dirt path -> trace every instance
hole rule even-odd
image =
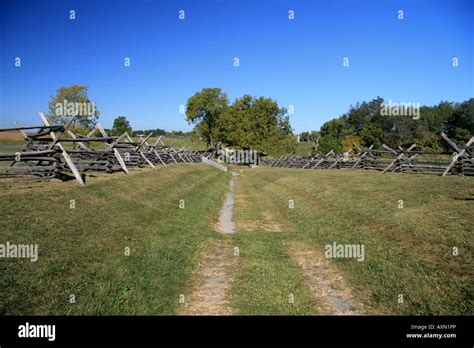
[[[232,311],[227,294],[232,280],[232,274],[238,261],[238,257],[234,256],[232,244],[230,240],[219,240],[214,243],[206,254],[202,256],[202,261],[197,272],[196,283],[191,290],[187,298],[183,311],[178,314],[187,315],[231,315]]]
[[[231,300],[228,295],[232,280],[239,258],[234,255],[233,245],[230,239],[216,240],[201,258],[201,263],[194,278],[195,282],[188,296],[183,311],[179,314],[190,315],[232,315]],[[326,258],[323,253],[301,242],[287,241],[283,245],[291,259],[295,261],[299,266],[313,295],[323,304],[318,313],[325,315],[360,315],[364,312],[362,305],[356,301],[351,291],[337,267]],[[241,184],[234,176],[240,175],[232,172],[233,176],[230,182],[230,186],[216,226],[217,231],[224,234],[235,233],[236,229],[233,219],[234,202],[237,196],[238,204],[244,206],[257,202],[242,186],[243,192],[235,193],[235,187]],[[272,200],[268,197],[260,197],[258,203],[265,202],[266,206],[275,208],[263,211],[261,218],[265,223],[265,228],[258,223],[258,230],[271,231],[282,231],[274,212],[276,209]],[[267,226],[270,220],[273,225],[271,229]],[[242,227],[239,220],[239,228]]]
[[[323,306],[321,315],[363,315],[363,309],[362,304],[355,300],[350,288],[345,281],[339,270],[325,257],[323,253],[300,242],[285,243],[291,258],[300,266],[306,279],[307,283],[315,297],[319,299]]]
[[[222,208],[220,214],[219,220],[217,224],[217,228],[218,232],[225,233],[235,233],[235,225],[233,221],[234,196],[234,192],[235,184],[234,177],[239,175],[238,173],[232,172],[233,178],[230,181],[230,187],[225,200]]]
[[[232,279],[232,274],[236,267],[239,258],[234,255],[234,249],[231,240],[217,240],[201,258],[201,263],[195,277],[197,281],[191,290],[183,310],[180,314],[189,315],[231,315],[232,311],[228,297],[228,292]],[[230,187],[220,213],[219,221],[216,226],[217,231],[224,234],[235,233],[235,226],[233,220],[234,196],[235,182],[233,178],[230,180]],[[238,175],[237,173],[232,173],[233,177]]]

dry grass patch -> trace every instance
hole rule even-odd
[[[284,243],[289,255],[300,267],[305,277],[307,284],[311,290],[312,294],[317,298],[319,303],[322,303],[321,314],[328,315],[359,315],[363,313],[363,305],[355,299],[351,289],[345,280],[342,273],[332,264],[325,257],[322,252],[303,243],[293,241]]]
[[[0,132],[0,141],[24,141],[24,139],[22,135],[19,131],[7,131],[5,132]]]

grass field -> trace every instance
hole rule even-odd
[[[20,132],[17,132],[10,131],[6,132],[0,132],[0,152],[12,152],[21,151],[22,146],[26,143],[25,142]]]
[[[184,292],[185,283],[197,265],[199,251],[214,238],[221,238],[211,229],[218,214],[228,179],[223,173],[201,165],[177,165],[133,173],[129,176],[117,175],[90,180],[86,187],[77,187],[74,182],[41,184],[31,184],[28,188],[1,187],[2,241],[19,244],[38,243],[39,257],[37,263],[26,260],[1,260],[0,307],[3,314],[173,314],[177,306],[179,294]],[[76,304],[69,304],[70,294],[76,295]],[[185,203],[185,209],[178,209],[181,198]],[[125,256],[125,247],[130,247],[130,256]],[[75,209],[69,209],[72,198],[76,205]]]
[[[301,279],[302,275],[285,255],[285,244],[297,241],[323,251],[326,244],[364,244],[366,256],[362,263],[352,259],[332,259],[342,273],[369,314],[473,314],[473,267],[472,256],[473,246],[472,227],[474,223],[474,182],[473,178],[423,176],[396,174],[381,175],[378,171],[317,171],[271,168],[259,168],[255,170],[245,170],[239,178],[240,190],[244,198],[237,201],[236,218],[242,229],[235,237],[252,247],[261,260],[254,262],[251,257],[247,260],[248,270],[241,275],[236,292],[246,295],[240,306],[252,313],[271,307],[271,301],[264,293],[276,282],[278,290],[291,279]],[[459,256],[453,256],[453,247],[459,248]],[[289,208],[289,199],[294,200],[294,209]],[[403,200],[403,209],[398,208],[398,200]],[[403,303],[398,302],[399,294],[403,294]],[[257,304],[256,298],[264,299]]]
[[[424,175],[388,174],[366,171],[326,171],[271,168],[242,169],[236,167],[234,215],[237,233],[224,235],[214,231],[231,175],[203,165],[171,165],[165,167],[136,171],[128,176],[118,173],[89,179],[87,186],[79,187],[73,182],[0,185],[0,209],[3,219],[1,243],[38,243],[40,256],[37,262],[26,260],[0,260],[0,314],[181,314],[180,296],[189,294],[196,283],[203,282],[199,269],[206,269],[206,256],[221,245],[239,248],[239,262],[228,266],[230,286],[225,295],[232,314],[289,314],[302,315],[326,313],[322,299],[316,296],[304,270],[296,260],[298,247],[319,252],[330,243],[364,244],[365,256],[363,263],[353,259],[328,259],[334,278],[342,278],[365,314],[473,314],[472,239],[474,187],[473,178],[455,177],[446,178]],[[180,198],[185,201],[185,209],[178,208]],[[76,303],[70,304],[70,294],[75,294]],[[459,255],[453,256],[453,247],[459,248]],[[70,209],[70,200],[75,200],[76,208]],[[130,248],[130,256],[125,255],[125,247]],[[289,200],[293,200],[295,207],[289,208]],[[307,257],[314,254],[304,253],[298,257]],[[403,208],[399,209],[399,200],[403,200]]]

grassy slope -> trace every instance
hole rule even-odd
[[[241,232],[234,237],[247,245],[254,255],[244,262],[243,271],[234,290],[238,308],[251,313],[274,313],[288,312],[282,301],[283,289],[299,289],[301,302],[308,302],[307,292],[299,287],[298,281],[302,276],[281,252],[284,240],[300,240],[324,251],[324,245],[334,242],[341,244],[365,244],[365,262],[348,259],[330,260],[336,263],[370,313],[403,314],[473,314],[472,261],[473,240],[472,235],[474,182],[472,178],[453,177],[445,178],[424,175],[390,174],[382,175],[377,172],[353,171],[318,171],[266,168],[245,170],[240,178],[243,193],[257,192],[244,206],[237,207],[235,216],[238,221],[257,221],[269,211],[286,232]],[[295,200],[295,209],[288,209],[288,199]],[[456,245],[461,253],[453,257],[451,249]],[[404,200],[404,209],[397,209],[398,199]],[[404,304],[398,304],[398,294],[404,294]],[[294,307],[290,312],[302,312]]]
[[[178,303],[178,295],[185,292],[186,281],[197,266],[199,252],[214,238],[221,238],[212,229],[213,221],[218,214],[228,182],[228,176],[212,168],[199,165],[179,165],[135,172],[128,176],[101,177],[91,180],[86,187],[79,187],[73,182],[64,183],[32,184],[34,189],[2,186],[0,193],[0,210],[2,214],[2,243],[39,243],[39,259],[36,263],[23,259],[8,259],[0,261],[2,280],[0,284],[0,313],[8,314],[173,314]],[[77,304],[68,304],[70,293],[76,294]],[[178,209],[179,199],[185,199],[185,209]],[[124,247],[131,247],[131,256],[124,256]],[[76,200],[76,209],[69,209],[70,199]]]

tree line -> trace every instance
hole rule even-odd
[[[462,103],[443,101],[434,106],[416,106],[415,113],[406,113],[407,108],[387,113],[387,103],[381,96],[370,101],[351,105],[348,112],[323,124],[319,131],[302,132],[299,139],[314,142],[314,152],[323,153],[333,150],[340,153],[353,150],[355,145],[380,147],[384,144],[394,147],[416,144],[418,150],[451,151],[450,147],[440,138],[440,133],[444,132],[457,143],[465,143],[474,133],[474,97]],[[169,132],[162,129],[134,130],[125,116],[119,116],[115,119],[111,131],[111,135],[119,135],[126,131],[133,135],[153,133],[157,135],[192,136],[202,139],[213,149],[219,144],[237,149],[254,150],[271,154],[294,154],[297,144],[286,109],[270,98],[245,95],[230,102],[227,94],[219,88],[205,88],[188,98],[186,106],[186,121],[195,126],[192,132],[173,131]],[[87,115],[78,115],[74,128],[78,134],[85,134],[95,126],[100,114],[98,109],[88,96],[88,86],[74,85],[69,87],[60,87],[49,103],[49,119],[54,124],[64,123],[79,110],[92,110],[81,106],[94,104],[93,112]],[[79,105],[80,109],[72,108]]]
[[[339,117],[326,122],[321,126],[320,131],[305,132],[301,134],[301,138],[316,143],[315,150],[319,153],[326,153],[332,149],[336,152],[352,151],[355,145],[362,146],[369,146],[373,144],[375,148],[380,148],[383,143],[391,147],[406,146],[416,143],[418,150],[451,151],[449,145],[444,142],[440,136],[441,132],[444,132],[457,143],[465,143],[474,133],[474,97],[461,103],[443,101],[434,106],[420,106],[417,116],[397,114],[387,115],[384,109],[387,104],[383,98],[378,97],[368,102],[362,102],[350,107],[349,111]]]

